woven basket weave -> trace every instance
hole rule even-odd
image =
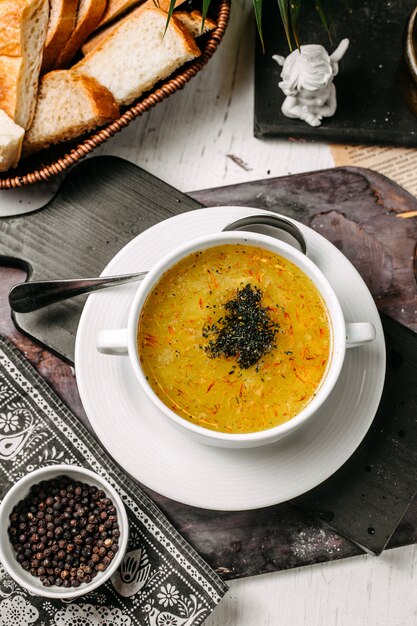
[[[230,0],[219,0],[215,17],[217,24],[216,29],[210,32],[201,47],[201,56],[180,69],[175,75],[145,97],[139,100],[126,110],[118,119],[106,126],[84,137],[82,142],[72,147],[75,144],[62,144],[51,148],[22,162],[13,172],[14,176],[7,176],[7,173],[0,177],[0,189],[7,189],[25,186],[49,180],[53,176],[60,174],[125,127],[132,121],[181,88],[203,68],[215,52],[224,35],[230,14]]]

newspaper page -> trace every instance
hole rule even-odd
[[[417,198],[417,149],[411,148],[360,146],[330,145],[333,158],[336,166],[343,166],[348,165],[368,168],[376,171],[388,177],[396,182]]]

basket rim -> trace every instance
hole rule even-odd
[[[216,17],[217,26],[209,35],[201,51],[201,55],[189,63],[175,75],[167,80],[159,87],[150,93],[144,98],[136,101],[117,119],[89,135],[84,140],[62,156],[39,168],[17,175],[0,178],[0,190],[24,187],[38,183],[44,183],[54,176],[59,175],[92,152],[96,148],[127,126],[135,119],[183,87],[203,68],[212,57],[223,38],[230,16],[231,0],[220,0]]]

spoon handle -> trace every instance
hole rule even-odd
[[[12,288],[9,294],[9,302],[13,311],[20,313],[25,313],[37,310],[48,305],[62,301],[68,298],[106,288],[110,286],[136,281],[143,279],[147,272],[134,273],[136,274],[116,276],[84,279],[73,279],[42,281],[30,281],[19,284]]]
[[[16,285],[9,293],[9,302],[13,311],[20,313],[30,312],[61,301],[71,297],[91,292],[114,285],[140,280],[149,272],[141,272],[136,274],[85,279],[75,279],[40,281],[30,281]],[[300,229],[292,222],[278,215],[266,214],[258,214],[238,219],[227,225],[222,229],[223,231],[240,230],[247,230],[255,232],[263,232],[289,243],[306,254],[306,241]],[[260,227],[267,227],[273,230],[256,230]]]

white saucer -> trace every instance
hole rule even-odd
[[[335,472],[351,455],[361,442],[372,422],[379,404],[385,378],[385,347],[382,326],[373,299],[361,277],[352,265],[331,243],[309,228],[299,224],[307,241],[309,257],[323,270],[338,296],[347,322],[370,321],[376,327],[376,341],[348,351],[341,375],[333,392],[316,417],[292,435],[268,447],[239,450],[222,449],[199,444],[169,424],[156,410],[139,387],[127,358],[101,355],[96,350],[96,338],[99,330],[126,327],[129,307],[138,285],[120,286],[90,295],[83,312],[77,334],[75,357],[76,375],[83,405],[93,428],[105,448],[126,471],[153,490],[172,499],[198,507],[221,510],[242,510],[259,508],[279,503],[298,496],[319,484]],[[151,228],[134,239],[118,253],[102,273],[110,275],[149,270],[156,261],[169,250],[201,234],[217,232],[234,219],[264,211],[239,207],[216,207],[188,212],[167,220]]]

